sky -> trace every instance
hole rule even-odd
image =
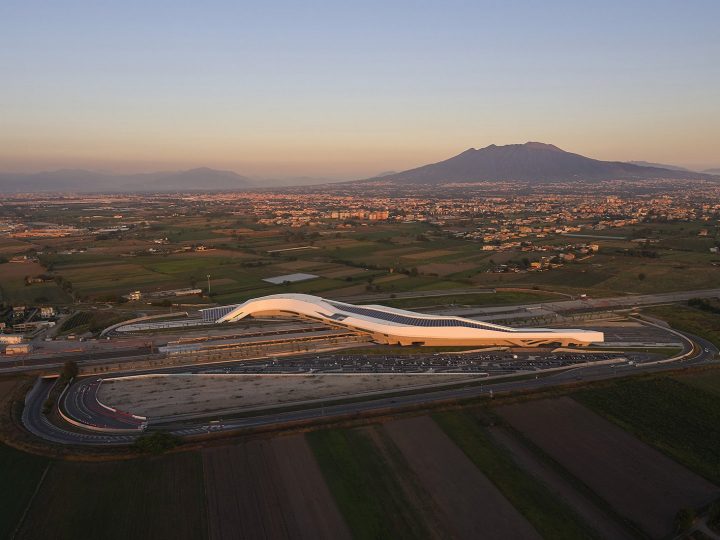
[[[377,0],[233,1],[3,0],[0,4],[0,171],[27,171],[74,168],[124,172],[163,170],[207,166],[259,177],[364,177],[442,160],[471,147],[540,141],[598,159],[642,160],[703,168],[720,166],[720,2],[716,0],[467,0]]]

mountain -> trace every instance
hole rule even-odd
[[[628,163],[596,160],[562,150],[554,145],[535,142],[501,146],[491,145],[481,149],[472,148],[444,161],[381,177],[376,177],[368,180],[410,184],[461,183],[510,180],[534,182],[663,178],[672,179],[720,179],[710,175],[686,171],[678,171],[655,167],[641,166]]]
[[[114,174],[81,170],[57,170],[30,174],[0,173],[0,192],[10,193],[25,192],[140,192],[163,191],[205,191],[243,189],[252,186],[251,179],[230,171],[217,170],[204,167],[183,171],[169,171],[135,174]]]
[[[673,165],[669,165],[665,164],[655,163],[644,161],[630,161],[626,163],[629,163],[635,165],[646,167],[660,168],[677,171],[692,172],[691,170],[686,168]]]
[[[710,168],[712,169],[707,169],[704,171],[703,172],[707,174],[718,175],[720,175],[720,168]]]

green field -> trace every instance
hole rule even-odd
[[[707,392],[714,394],[720,398],[720,370],[716,369],[712,369],[689,375],[678,375],[676,379],[685,384],[688,384]]]
[[[696,237],[702,223],[645,225],[615,231],[611,234],[636,239],[640,234],[660,241],[650,247],[656,257],[637,256],[638,245],[628,240],[596,239],[601,251],[589,259],[544,272],[489,273],[495,265],[524,259],[537,260],[549,252],[512,250],[500,252],[483,251],[478,243],[451,236],[427,223],[375,223],[334,232],[330,223],[293,230],[280,226],[263,226],[221,213],[203,216],[168,216],[148,227],[125,232],[122,238],[93,239],[90,248],[88,238],[50,239],[41,260],[46,269],[68,281],[81,299],[101,299],[137,290],[148,291],[189,287],[205,287],[207,273],[213,277],[213,302],[234,303],[256,296],[281,292],[308,293],[339,297],[375,292],[394,293],[416,291],[510,287],[543,289],[574,294],[589,292],[595,296],[720,287],[720,272],[712,272],[711,262],[718,258],[707,250],[714,239]],[[13,303],[67,303],[71,297],[52,283],[24,288],[18,284],[3,284],[3,297]],[[456,298],[449,295],[445,302],[475,305],[502,305],[531,302],[536,298],[521,296],[490,300],[481,296]],[[300,271],[320,275],[319,279],[283,286],[271,286],[262,279]],[[558,245],[589,240],[551,234],[537,244]],[[420,301],[393,299],[391,306],[414,307],[429,305]],[[201,243],[210,248],[203,252],[181,251]],[[82,253],[60,254],[64,248],[88,248]],[[168,238],[161,248],[151,240]],[[149,248],[169,251],[150,255]],[[83,218],[79,207],[74,218]],[[309,249],[284,251],[298,246]]]
[[[593,538],[598,536],[575,513],[572,509],[552,494],[545,486],[516,465],[506,450],[495,444],[481,425],[479,419],[467,411],[438,413],[432,416],[446,433],[482,472],[487,476],[513,505],[535,528],[544,538],[563,539]]]
[[[93,333],[97,333],[111,325],[133,318],[135,315],[131,313],[120,313],[113,311],[78,311],[64,321],[60,327],[59,332],[60,335],[66,335],[70,333],[80,334],[89,331]]]
[[[330,489],[355,538],[364,539],[393,538],[424,538],[429,536],[421,520],[407,500],[391,466],[378,451],[369,438],[355,430],[325,430],[308,433],[307,437]]]
[[[47,459],[20,452],[7,446],[0,444],[0,538],[10,538],[18,523],[31,500],[42,475],[49,463]]]
[[[72,298],[54,282],[40,283],[25,285],[25,276],[33,276],[45,273],[45,269],[37,263],[5,263],[0,265],[0,302],[6,302],[12,305],[52,304],[69,302]]]
[[[664,320],[670,324],[673,328],[695,334],[708,340],[720,348],[720,315],[679,305],[672,306],[659,306],[643,309],[644,313]]]
[[[669,377],[655,377],[624,379],[573,393],[574,398],[665,453],[677,461],[716,484],[720,483],[720,453],[717,448],[720,437],[720,402],[716,394]]]

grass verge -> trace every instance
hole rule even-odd
[[[712,313],[678,305],[670,306],[659,306],[643,309],[643,313],[657,317],[664,320],[670,324],[673,328],[691,333],[711,341],[716,346],[720,347],[720,314]]]
[[[409,504],[400,485],[395,478],[392,467],[380,453],[369,438],[355,430],[321,430],[306,435],[330,489],[355,538],[364,539],[390,538],[401,539],[427,538],[429,535],[415,509]]]

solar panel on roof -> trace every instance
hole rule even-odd
[[[335,307],[344,311],[373,318],[405,325],[415,326],[438,327],[465,327],[483,329],[490,329],[504,331],[513,331],[511,330],[504,330],[479,323],[455,319],[443,318],[429,318],[411,317],[393,313],[390,313],[375,309],[328,302]]]
[[[202,316],[204,321],[209,321],[214,322],[236,309],[240,304],[235,304],[237,305],[222,306],[201,310]]]

